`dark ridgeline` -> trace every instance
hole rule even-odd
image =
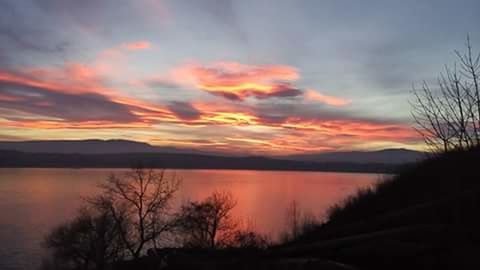
[[[90,140],[55,140],[21,141],[0,141],[0,150],[9,150],[28,153],[83,154],[111,154],[144,153],[179,154],[188,154],[229,157],[238,157],[239,155],[193,149],[189,148],[180,148],[160,146],[154,146],[146,143],[126,140],[104,140],[92,139]],[[276,156],[275,159],[299,161],[322,162],[357,163],[369,163],[397,165],[416,162],[424,158],[425,156],[424,152],[402,149],[386,149],[377,151],[361,151],[327,152],[290,155]]]
[[[132,153],[110,154],[72,154],[50,153],[28,153],[5,150],[0,150],[0,167],[33,167],[56,168],[129,168],[140,162],[154,168],[183,169],[238,169],[261,170],[279,170],[314,171],[357,172],[382,173],[392,173],[398,170],[400,165],[365,163],[325,162],[316,162],[285,160],[251,156],[252,157],[231,157],[189,154],[159,153]]]
[[[65,140],[61,141],[38,141],[0,142],[0,167],[60,167],[73,168],[80,167],[129,168],[140,162],[152,167],[161,168],[210,169],[242,169],[265,170],[295,170],[387,173],[393,172],[399,167],[425,158],[425,153],[421,152],[403,149],[388,149],[377,151],[336,152],[269,157],[253,156],[235,156],[189,149],[181,149],[170,147],[160,147],[138,142],[122,140],[84,140],[72,141]]]

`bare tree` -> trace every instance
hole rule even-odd
[[[413,92],[415,99],[411,104],[412,108],[412,116],[416,124],[415,130],[424,138],[425,143],[433,149],[446,151],[449,149],[450,143],[455,134],[450,128],[448,124],[449,121],[444,119],[445,117],[436,95],[435,97],[426,82],[424,82],[422,88],[419,90],[415,88]]]
[[[235,232],[236,224],[231,215],[232,209],[237,205],[230,192],[223,192],[217,191],[204,200],[199,202],[190,202],[182,206],[178,219],[178,228],[183,233],[186,246],[206,248],[217,248],[230,237]]]
[[[459,69],[455,63],[452,68],[446,66],[444,71],[437,80],[437,87],[432,89],[426,81],[420,89],[413,88],[414,99],[411,101],[413,118],[416,124],[416,129],[430,147],[436,151],[447,151],[451,149],[463,149],[478,145],[480,145],[480,96],[479,89],[480,53],[475,57],[469,39],[467,36],[466,52],[462,54],[457,51],[455,51],[460,63]]]
[[[158,238],[163,234],[170,231],[172,227],[172,220],[169,211],[169,204],[179,186],[179,182],[175,175],[167,176],[164,170],[158,172],[153,169],[145,169],[140,166],[126,173],[122,176],[118,176],[113,174],[107,179],[105,183],[101,184],[102,195],[89,199],[89,202],[99,209],[103,209],[111,214],[119,230],[122,241],[130,256],[134,258],[139,258],[147,247],[156,247]]]
[[[87,208],[83,208],[73,220],[56,228],[46,237],[44,245],[51,251],[51,257],[43,263],[43,269],[94,269],[101,270],[124,258],[124,247],[120,237],[119,231],[112,216],[107,212],[98,212],[97,209]]]
[[[466,48],[466,52],[462,54],[458,51],[456,51],[456,56],[460,59],[461,65],[461,74],[466,78],[466,82],[464,86],[462,86],[464,91],[468,98],[468,103],[471,108],[470,113],[470,117],[472,120],[472,126],[474,138],[477,145],[480,145],[480,91],[479,87],[480,65],[480,53],[475,54],[472,49],[469,36],[467,36]]]
[[[289,207],[288,206],[286,215],[287,221],[287,227],[289,228],[289,232],[292,238],[294,239],[298,237],[300,233],[301,222],[301,218],[302,214],[300,208],[299,210],[298,204],[296,200],[292,200]]]
[[[286,231],[282,232],[280,236],[280,242],[288,242],[294,240],[298,238],[302,235],[313,230],[317,227],[319,223],[317,219],[313,214],[303,211],[299,206],[297,200],[291,200],[290,204],[286,210],[285,219],[286,217]]]

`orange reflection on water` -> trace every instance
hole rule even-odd
[[[302,211],[322,218],[328,208],[362,187],[369,186],[379,179],[379,175],[311,172],[212,170],[176,170],[176,175],[183,181],[172,205],[173,210],[177,208],[183,203],[190,200],[202,200],[217,190],[230,191],[237,200],[237,205],[233,212],[237,219],[274,239],[286,228],[285,217],[287,208],[294,199]],[[124,173],[126,170],[114,169],[0,169],[0,211],[2,215],[0,222],[0,240],[3,244],[0,250],[0,258],[7,256],[16,263],[27,257],[32,265],[38,265],[42,254],[41,243],[45,234],[54,227],[66,221],[74,215],[83,202],[81,198],[99,193],[97,185],[111,173]],[[8,250],[8,255],[1,253]]]
[[[311,214],[319,218],[324,218],[327,209],[362,187],[370,186],[379,179],[380,175],[364,174],[309,172],[262,171],[210,170],[182,170],[177,173],[184,180],[178,195],[176,204],[190,200],[201,200],[217,190],[224,190],[232,192],[237,201],[237,206],[234,210],[235,215],[240,219],[249,223],[253,223],[258,231],[269,235],[275,239],[285,228],[285,220],[286,210],[294,199],[305,213]]]

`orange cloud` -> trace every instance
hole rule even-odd
[[[234,125],[238,126],[243,125],[258,125],[260,124],[259,120],[256,116],[245,113],[237,112],[213,112],[211,113],[207,113],[203,115],[201,119],[207,122],[217,124],[223,124]]]
[[[247,65],[234,62],[217,62],[212,64],[204,66],[193,64],[186,65],[173,70],[171,76],[175,82],[198,89],[233,100],[242,100],[249,97],[261,98],[293,96],[301,95],[301,91],[291,86],[289,82],[299,79],[298,71],[293,67],[281,65],[267,65],[263,66]]]
[[[202,113],[198,120],[189,122],[192,124],[215,125],[242,126],[276,129],[279,133],[282,130],[294,130],[306,134],[315,134],[318,136],[330,136],[329,140],[335,137],[348,138],[357,140],[385,140],[399,142],[403,142],[417,139],[418,135],[409,125],[392,123],[385,123],[339,116],[328,119],[314,118],[300,114],[290,113],[284,115],[286,116],[278,115],[276,118],[259,112],[253,107],[237,106],[233,108],[231,104],[225,103],[195,103],[195,108]]]
[[[318,91],[312,90],[307,90],[305,94],[305,97],[307,100],[316,101],[330,105],[335,106],[343,106],[347,105],[351,103],[351,100],[349,100],[337,97],[325,95],[317,92]]]
[[[135,42],[127,43],[123,45],[124,48],[128,50],[134,51],[139,50],[145,50],[151,48],[151,43],[147,41],[137,41]]]
[[[407,125],[402,124],[386,123],[343,117],[336,119],[329,119],[311,118],[304,116],[291,114],[285,117],[280,117],[276,119],[256,113],[254,108],[238,106],[234,108],[227,104],[203,103],[196,103],[195,108],[202,113],[199,118],[191,121],[181,121],[182,124],[205,127],[214,126],[228,129],[233,128],[217,143],[224,142],[221,147],[226,146],[231,151],[266,153],[273,154],[307,152],[332,151],[338,148],[355,145],[363,145],[368,142],[374,143],[393,144],[397,145],[418,140],[418,134]],[[265,134],[258,138],[257,134]],[[245,130],[248,134],[241,135]]]
[[[234,62],[216,62],[206,65],[190,64],[179,67],[170,72],[170,82],[166,79],[158,80],[154,82],[167,85],[172,81],[183,86],[196,88],[218,96],[233,100],[243,100],[250,97],[261,99],[276,97],[295,97],[304,95],[305,99],[319,102],[335,106],[343,106],[349,104],[350,101],[342,98],[331,96],[323,95],[312,90],[305,91],[293,85],[293,83],[300,78],[298,70],[294,67],[283,65],[247,65]]]
[[[58,121],[36,120],[25,120],[23,121],[3,121],[2,123],[4,126],[20,128],[46,129],[100,129],[98,128],[107,129],[117,129],[146,128],[151,127],[151,124],[139,122],[135,123],[117,123],[109,121],[90,121],[72,122]]]
[[[3,91],[0,96],[0,109],[36,115],[36,117],[27,121],[18,119],[18,126],[13,121],[7,122],[9,126],[17,126],[45,128],[71,128],[116,127],[121,128],[151,125],[156,122],[161,121],[169,122],[180,121],[168,108],[123,95],[117,90],[105,86],[102,79],[93,68],[75,63],[71,63],[59,68],[46,68],[26,69],[15,72],[0,70],[0,87]]]
[[[89,93],[112,94],[112,90],[107,88],[102,85],[102,80],[94,69],[84,65],[76,63],[68,63],[64,66],[59,68],[45,68],[25,69],[18,72],[0,71],[0,82],[8,82],[37,88],[46,89],[57,92],[77,94],[82,93]]]
[[[326,120],[328,121],[299,119],[292,118],[294,119],[288,119],[280,125],[285,128],[289,128],[319,134],[353,139],[370,140],[388,140],[392,141],[403,142],[418,138],[418,134],[409,125],[395,124],[387,124],[371,122],[363,120]]]

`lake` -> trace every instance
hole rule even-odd
[[[383,177],[377,174],[310,172],[230,170],[174,170],[175,174],[183,181],[173,204],[175,207],[186,201],[203,199],[216,190],[226,190],[231,192],[238,202],[233,214],[259,231],[268,235],[274,240],[286,227],[285,221],[286,210],[294,199],[303,212],[323,218],[328,208],[350,195],[360,188],[370,186]],[[0,169],[0,270],[36,269],[40,263],[43,252],[41,245],[44,235],[57,225],[67,220],[73,215],[82,203],[82,197],[93,195],[98,192],[97,184],[103,180],[111,173],[123,173],[123,169]]]

